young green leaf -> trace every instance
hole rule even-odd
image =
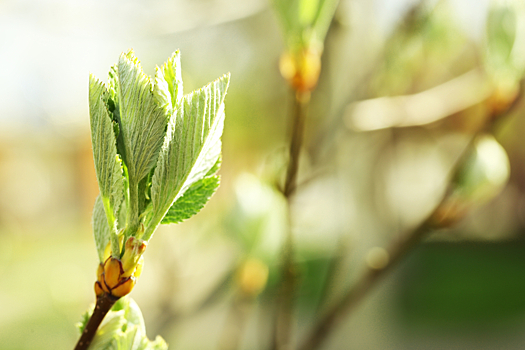
[[[167,350],[168,347],[165,341],[159,336],[154,341],[150,341],[147,337],[142,314],[137,304],[131,298],[121,298],[107,315],[97,332],[90,346],[89,350]]]
[[[103,203],[100,194],[96,199],[93,211],[92,218],[92,224],[96,246],[96,247],[100,262],[103,263],[104,261],[104,255],[105,249],[110,240],[110,231]]]
[[[281,21],[288,47],[292,50],[308,47],[312,45],[322,45],[332,19],[339,0],[271,0]]]
[[[110,311],[106,316],[103,322],[99,328],[89,348],[91,350],[117,350],[117,338],[121,336],[121,332],[122,328],[126,327],[126,321],[124,317],[124,311],[115,311],[117,312]]]
[[[220,155],[221,149],[221,138],[224,121],[224,100],[229,82],[229,74],[184,97],[183,104],[173,114],[168,125],[168,130],[158,160],[152,180],[151,194],[152,204],[152,212],[146,224],[144,239],[148,240],[174,201],[181,197],[191,185],[206,176],[210,169],[214,167]]]
[[[199,212],[205,205],[216,191],[219,186],[219,176],[211,176],[202,179],[192,184],[184,194],[176,200],[174,204],[170,208],[162,220],[161,224],[179,223],[190,218]]]
[[[145,177],[156,164],[158,154],[163,142],[167,119],[163,111],[156,103],[149,78],[143,71],[138,61],[131,51],[120,56],[117,72],[118,76],[118,104],[120,120],[120,130],[124,145],[124,160],[127,167],[130,183],[130,187],[137,186],[139,181]]]
[[[171,116],[174,110],[180,106],[183,96],[183,85],[181,76],[180,61],[180,54],[177,50],[168,61],[163,64],[161,68],[156,67],[155,85],[153,89],[153,93],[157,103],[160,107],[164,109],[166,115]]]
[[[108,224],[112,237],[113,250],[118,252],[118,240],[116,240],[116,217],[123,197],[124,189],[124,185],[122,175],[121,161],[117,154],[116,145],[116,141],[113,124],[106,106],[107,92],[104,85],[90,74],[89,97],[91,131],[95,168],[102,202],[104,206]]]

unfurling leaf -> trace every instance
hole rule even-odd
[[[96,246],[96,247],[100,262],[103,263],[104,261],[104,253],[108,243],[110,242],[110,232],[107,219],[102,201],[100,194],[96,199],[95,203],[92,216],[92,224]]]
[[[180,56],[178,50],[161,68],[157,67],[154,84],[144,73],[132,50],[121,55],[117,64],[110,69],[107,87],[91,75],[89,99],[93,152],[100,193],[95,203],[92,220],[96,247],[100,262],[94,287],[98,306],[100,299],[117,303],[104,318],[105,309],[99,307],[94,311],[103,321],[91,343],[90,332],[84,332],[77,346],[88,346],[92,350],[167,350],[167,344],[159,336],[153,343],[146,336],[142,315],[133,301],[122,301],[132,290],[142,270],[144,253],[149,239],[162,220],[166,223],[180,222],[191,217],[202,209],[219,185],[219,177],[215,175],[220,166],[221,138],[224,122],[224,100],[229,82],[229,74],[184,97],[180,66]],[[86,327],[87,315],[79,328]],[[111,242],[111,255],[109,259],[108,242]]]
[[[476,137],[473,144],[475,146],[470,150],[460,168],[458,169],[452,182],[455,194],[461,195],[464,201],[478,204],[487,202],[499,194],[508,181],[510,174],[510,166],[508,157],[506,151],[496,140],[493,136],[487,134],[483,134]]]
[[[203,208],[219,187],[220,177],[215,175],[220,168],[222,160],[220,156],[214,165],[202,179],[192,184],[184,194],[175,201],[166,214],[161,223],[162,224],[166,224],[179,223],[190,218],[198,213]]]
[[[126,54],[122,54],[119,60],[117,73],[118,77],[118,105],[120,120],[120,132],[122,136],[124,147],[124,161],[127,167],[130,182],[130,186],[137,186],[139,181],[144,178],[155,165],[160,148],[162,144],[167,121],[164,112],[156,103],[149,78],[142,70],[138,60],[134,56],[132,50]]]
[[[506,151],[495,139],[492,135],[486,134],[481,134],[474,139],[472,145],[454,176],[451,183],[451,189],[449,194],[436,210],[432,218],[433,224],[439,227],[447,227],[462,219],[468,213],[470,209],[490,201],[502,191],[508,180],[510,175],[510,169],[509,160]]]
[[[113,122],[109,114],[106,104],[108,96],[105,86],[93,76],[90,75],[89,98],[92,142],[95,167],[101,198],[105,211],[109,228],[110,234],[114,236],[112,243],[116,242],[116,219],[123,196],[124,192],[124,188],[121,161],[117,153]],[[112,247],[114,251],[118,246]]]
[[[182,104],[173,114],[170,119],[166,136],[158,159],[151,186],[152,213],[146,223],[144,239],[148,240],[168,210],[177,199],[182,196],[191,185],[205,177],[218,161],[221,150],[221,138],[224,121],[224,100],[229,82],[229,74],[221,78],[199,90],[185,96]]]
[[[143,317],[138,305],[131,298],[121,298],[115,305],[105,318],[97,332],[90,346],[89,350],[167,350],[168,347],[165,341],[159,336],[154,341],[150,341],[147,337]]]
[[[160,67],[156,67],[155,85],[153,89],[153,93],[158,105],[164,109],[166,115],[171,115],[175,109],[179,107],[182,101],[183,95],[183,85],[181,76],[180,61],[180,56],[179,51],[176,51],[169,60]]]

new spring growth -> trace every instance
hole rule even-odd
[[[279,67],[282,75],[296,92],[301,94],[303,99],[309,98],[309,94],[316,87],[321,69],[321,57],[326,35],[338,4],[339,0],[308,1],[300,0],[272,0],[273,6],[281,23],[287,49],[281,57]]]
[[[107,85],[91,75],[89,86],[89,103],[94,163],[100,192],[93,211],[93,229],[100,262],[95,287],[97,297],[107,295],[116,298],[124,296],[132,290],[141,271],[143,254],[149,241],[160,224],[178,223],[191,217],[199,212],[218,188],[220,178],[216,175],[221,163],[221,139],[225,115],[224,101],[229,82],[229,74],[187,95],[183,95],[179,51],[175,52],[161,67],[157,67],[155,77],[151,78],[145,74],[133,51],[121,54],[117,64],[110,69]]]
[[[131,236],[126,242],[124,254],[121,260],[108,256],[104,264],[99,265],[97,273],[97,280],[95,283],[95,293],[97,297],[101,297],[105,294],[117,299],[129,294],[135,285],[142,271],[143,263],[143,254],[146,249],[147,243],[140,239]]]
[[[100,348],[109,349],[104,341],[109,340],[114,347],[118,338],[124,340],[126,349],[139,349],[134,345],[130,346],[129,337],[122,338],[123,332],[97,333],[100,324],[117,301],[131,292],[142,270],[144,252],[149,241],[160,224],[178,223],[190,218],[201,210],[219,186],[218,172],[221,162],[221,143],[225,114],[224,100],[229,83],[229,74],[187,95],[183,95],[179,51],[175,52],[162,66],[156,68],[155,78],[151,78],[144,73],[139,61],[131,50],[120,56],[117,64],[110,68],[107,85],[90,74],[89,85],[89,108],[94,165],[100,192],[94,205],[92,225],[99,261],[94,289],[97,297],[96,305],[84,328],[75,348],[77,350],[87,350],[93,340],[96,345],[98,336]],[[137,344],[143,350],[148,342],[143,328]],[[168,348],[157,342],[156,350]],[[129,333],[136,341],[138,332]]]
[[[316,87],[319,77],[321,69],[321,50],[313,48],[305,48],[292,52],[288,51],[283,54],[280,59],[279,66],[281,74],[288,82],[294,90],[301,92],[310,92]]]

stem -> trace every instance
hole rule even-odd
[[[377,269],[367,268],[355,285],[317,324],[313,331],[298,350],[310,350],[317,349],[328,336],[330,333],[342,320],[368,293],[375,284],[389,271],[400,262],[405,255],[425,237],[427,233],[431,231],[432,225],[430,220],[426,220],[403,241],[395,245],[389,251],[390,260],[389,264],[382,269]]]
[[[74,349],[75,350],[87,350],[89,347],[94,337],[99,326],[106,315],[118,299],[117,299],[106,294],[103,294],[101,297],[97,298],[96,305],[94,310],[83,332]]]
[[[282,282],[281,291],[278,302],[278,307],[275,324],[274,336],[272,349],[287,349],[291,347],[291,335],[293,319],[293,298],[296,287],[296,270],[293,261],[294,245],[290,217],[289,213],[289,228],[284,247],[283,268]],[[302,144],[304,127],[307,107],[310,99],[310,93],[297,91],[295,95],[294,104],[294,111],[291,142],[289,152],[289,160],[283,192],[288,204],[288,211],[290,214],[290,199],[296,187],[298,169],[300,152]]]
[[[429,232],[436,228],[435,217],[440,208],[447,200],[452,192],[452,186],[450,181],[442,198],[433,211],[419,226],[406,236],[404,240],[394,242],[387,251],[389,259],[388,264],[381,269],[376,269],[369,267],[362,273],[357,281],[354,285],[343,297],[339,302],[335,304],[321,320],[315,325],[313,330],[298,350],[312,350],[316,349],[326,340],[328,336],[351,310],[362,300],[381,278],[394,268]],[[452,179],[472,148],[477,135],[474,135],[459,157],[449,174],[449,178]]]
[[[253,305],[253,300],[242,293],[238,292],[231,305],[225,323],[222,336],[221,336],[218,349],[223,350],[238,350],[242,341],[242,335],[244,334],[244,330]]]
[[[278,305],[275,323],[275,329],[273,349],[291,349],[291,337],[293,321],[293,302],[297,279],[296,269],[293,262],[293,239],[291,229],[291,227],[289,227],[287,238],[285,242],[283,262],[282,283],[280,293],[278,300]]]
[[[288,201],[295,188],[299,163],[299,156],[303,138],[303,133],[307,107],[310,100],[310,92],[301,92],[297,91],[295,95],[293,127],[292,128],[292,137],[289,152],[289,162],[287,170],[285,183],[283,192]]]

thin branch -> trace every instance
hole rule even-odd
[[[452,192],[452,186],[449,180],[449,184],[440,202],[426,220],[418,226],[415,230],[408,234],[404,240],[394,242],[392,246],[387,250],[389,257],[389,261],[387,265],[381,269],[375,269],[368,267],[355,284],[341,300],[329,310],[325,316],[314,326],[313,330],[304,342],[299,348],[299,350],[312,350],[316,349],[326,340],[328,336],[349,313],[368,293],[377,283],[379,280],[389,272],[431,231],[440,227],[434,221],[439,212],[440,208],[449,198]],[[489,132],[493,133],[502,121],[520,107],[523,97],[525,80],[520,81],[520,89],[518,95],[507,107],[504,111],[496,111],[491,113],[487,119],[483,128],[473,136],[471,140],[462,153],[451,170],[449,178],[452,179],[474,145],[474,142],[478,135],[485,132]]]
[[[101,297],[97,298],[96,305],[92,314],[83,332],[74,349],[75,350],[87,350],[89,347],[94,337],[99,326],[103,320],[106,315],[118,299],[108,295],[109,294],[103,294]]]
[[[293,262],[294,246],[293,237],[290,219],[289,214],[289,228],[285,243],[283,257],[283,270],[281,290],[278,300],[278,305],[272,349],[286,349],[290,347],[293,321],[293,302],[297,278],[296,270]],[[307,108],[310,100],[310,93],[297,91],[295,95],[294,104],[294,113],[292,129],[292,136],[289,151],[289,160],[283,192],[288,204],[288,212],[290,212],[290,199],[296,187],[300,152],[302,145],[305,121]]]
[[[239,349],[242,343],[242,338],[249,317],[252,311],[254,304],[254,299],[249,297],[238,290],[230,306],[227,317],[224,324],[223,333],[220,339],[218,348],[221,350],[235,350]]]
[[[292,130],[292,137],[289,152],[289,160],[283,193],[288,200],[294,191],[296,186],[298,168],[299,166],[299,156],[302,145],[305,119],[307,109],[310,99],[310,92],[296,92],[294,106],[294,116]]]
[[[353,288],[327,313],[315,327],[313,331],[298,350],[312,350],[318,348],[328,336],[347,315],[368,293],[375,284],[389,271],[416,245],[420,242],[431,229],[431,224],[428,219],[420,225],[417,229],[413,231],[405,241],[401,242],[395,247],[389,250],[390,263],[382,269],[367,268]]]
[[[471,107],[487,99],[492,91],[484,72],[479,68],[475,68],[446,82],[421,92],[413,94],[390,97],[381,97],[364,100],[347,106],[343,117],[347,126],[360,131],[367,131],[383,129],[394,127],[406,127],[430,124]]]
[[[395,241],[387,251],[389,260],[386,266],[380,269],[369,267],[361,274],[359,279],[355,282],[354,287],[350,289],[338,303],[332,307],[324,317],[315,325],[313,330],[298,350],[312,350],[316,349],[326,340],[328,336],[366,295],[375,286],[377,282],[397,265],[428,233],[437,228],[435,220],[436,215],[442,204],[447,201],[451,193],[450,183],[440,202],[426,220],[406,236],[405,240]],[[453,168],[450,175],[454,175],[473,145],[476,136],[474,136],[466,147]]]

